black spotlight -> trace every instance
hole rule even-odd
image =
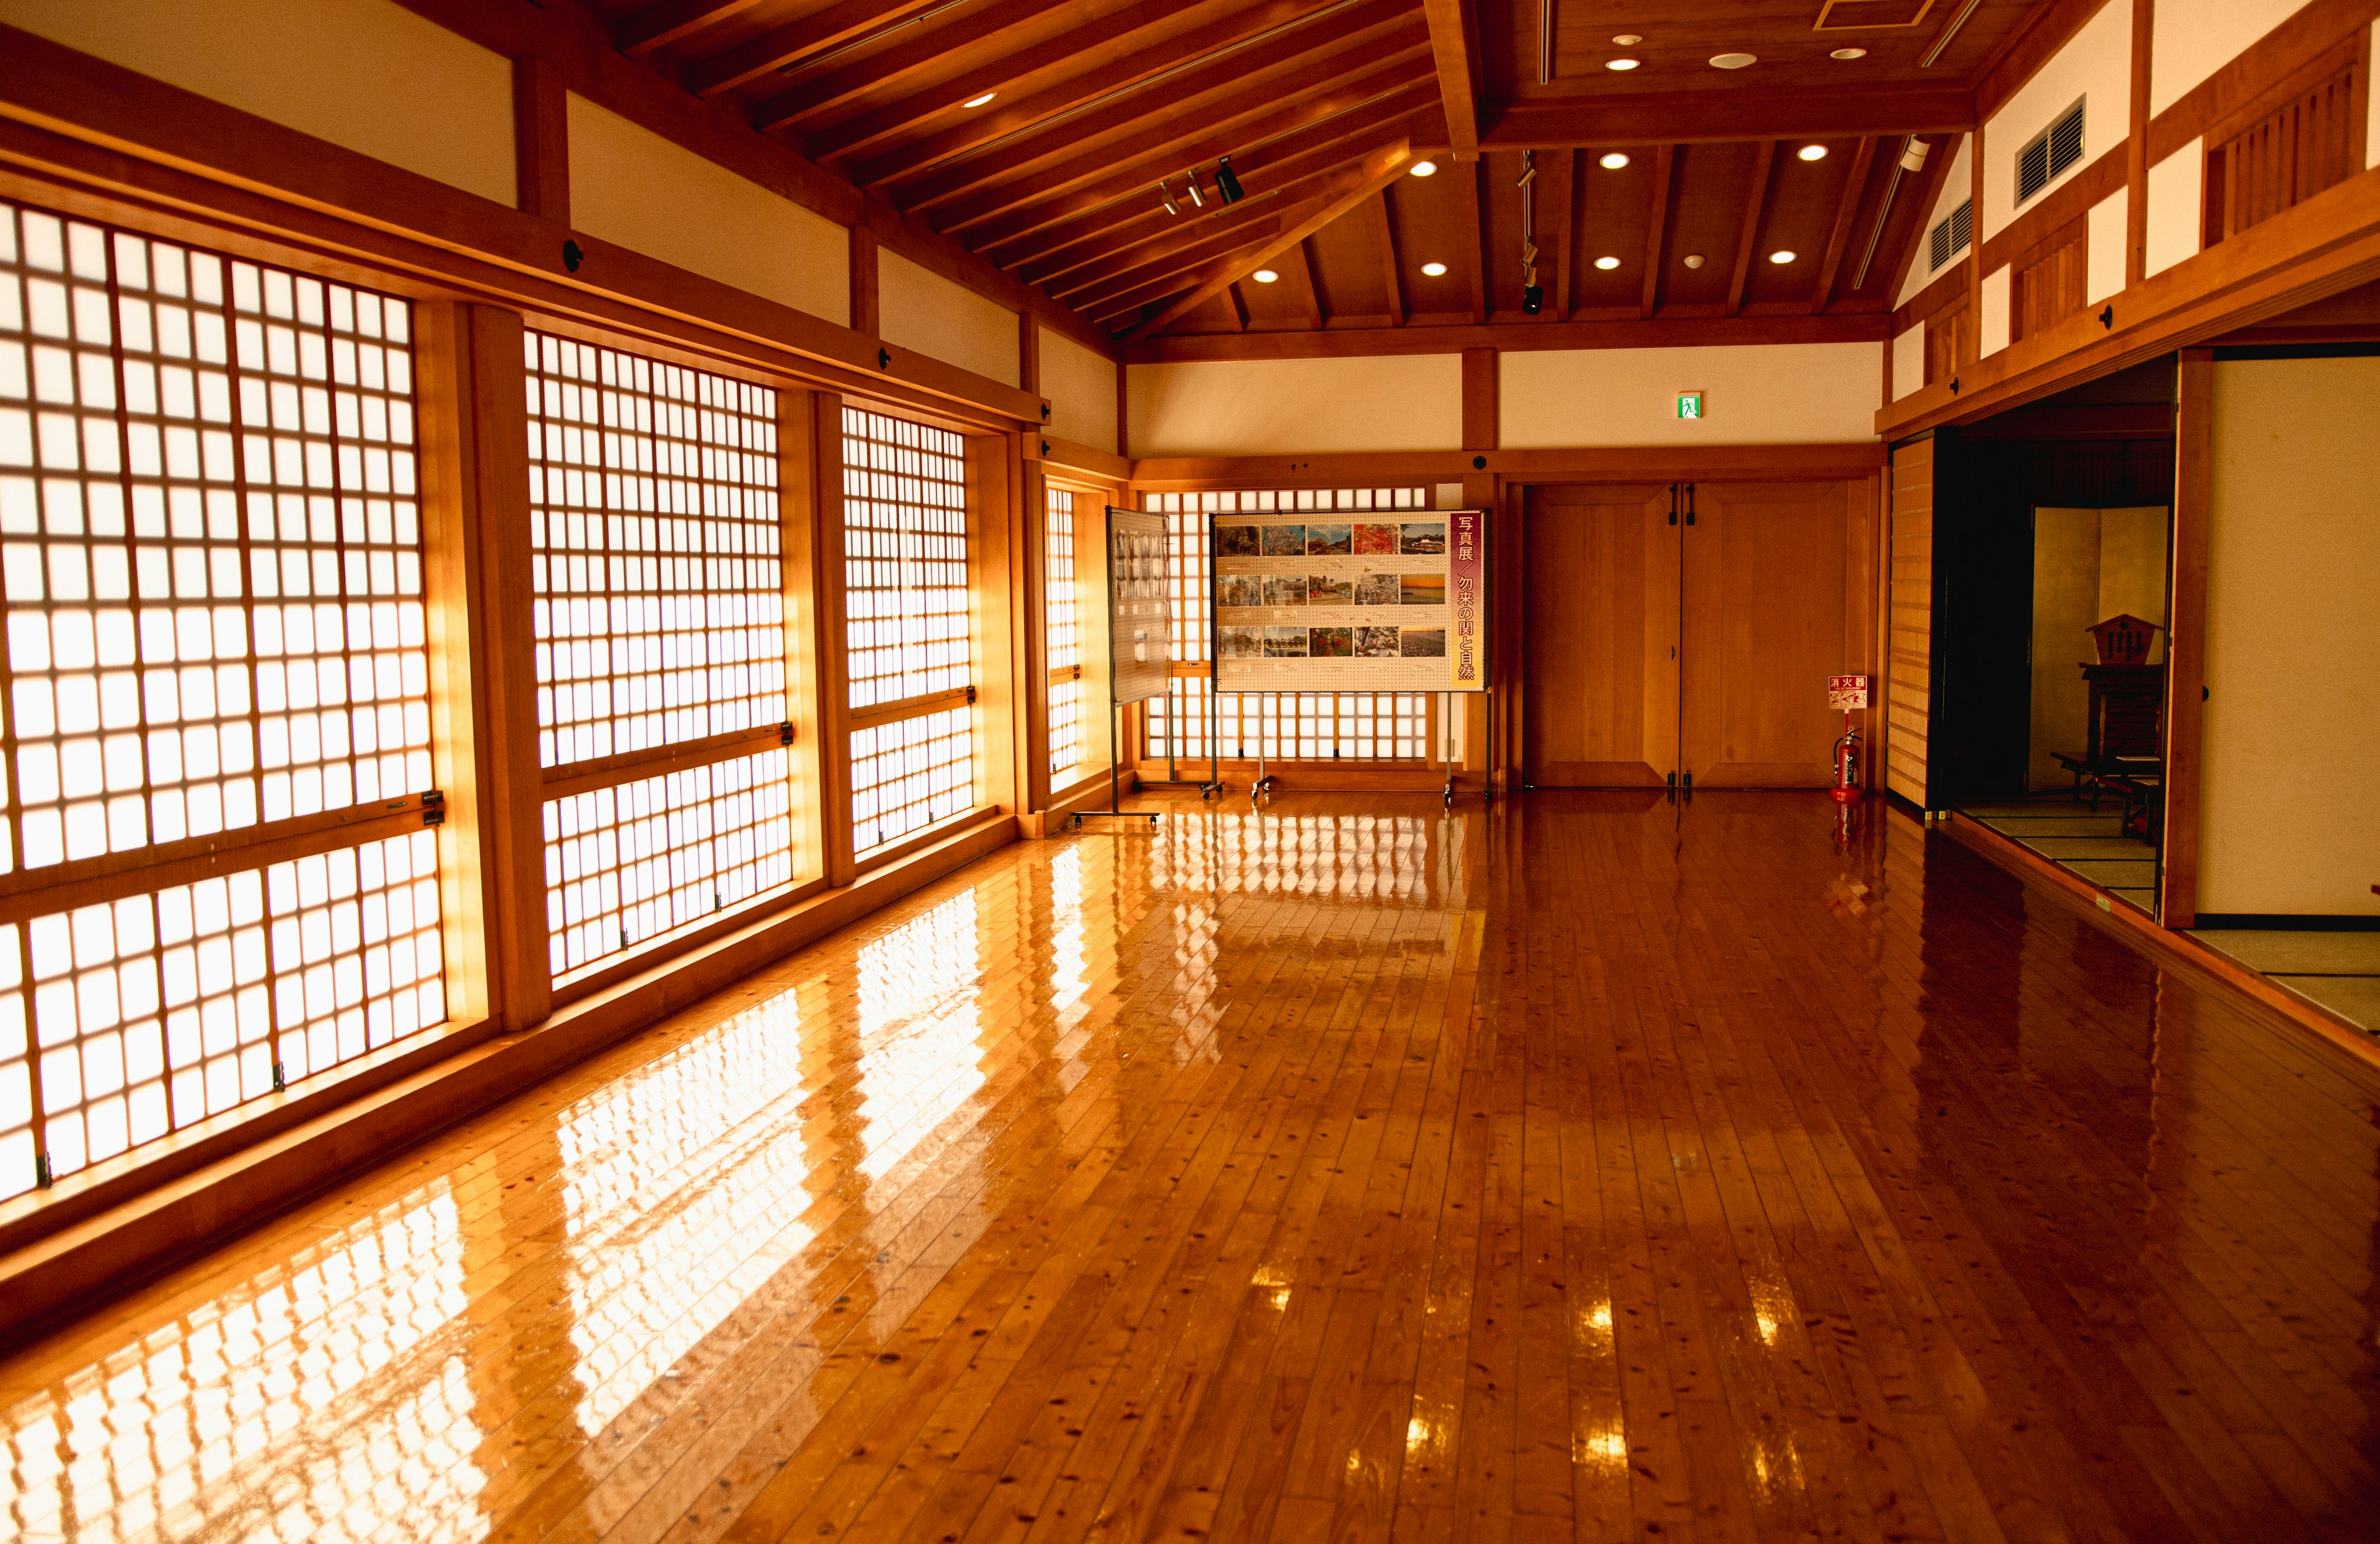
[[[1523,310],[1524,313],[1533,316],[1540,313],[1543,306],[1544,295],[1543,286],[1532,284],[1524,287],[1523,298]]]
[[[1224,155],[1220,158],[1215,176],[1216,187],[1222,202],[1228,205],[1237,201],[1245,195],[1242,185],[1230,164],[1230,156]]]

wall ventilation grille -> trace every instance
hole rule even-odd
[[[2024,203],[2070,168],[2079,164],[2082,158],[2084,103],[2078,102],[2017,153],[2018,204]]]
[[[1972,238],[1972,200],[1961,201],[1951,213],[1935,225],[1929,233],[1929,272],[1938,272],[1951,261],[1953,258],[1969,248]]]

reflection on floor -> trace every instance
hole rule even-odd
[[[2151,843],[2126,833],[2117,799],[2104,796],[2098,812],[2062,791],[2013,800],[1959,806],[1958,813],[2016,841],[2111,895],[2154,916],[2156,910],[2157,854]]]
[[[0,1538],[103,1539],[809,1540],[924,1544],[1464,1540],[2350,1540],[2380,1502],[2380,1072],[2190,972],[2166,973],[2101,920],[1875,802],[1852,811],[1842,845],[1823,795],[1541,793],[1445,813],[1435,796],[1284,795],[1267,811],[1170,799],[1162,830],[1012,845],[0,1362]]]
[[[2380,931],[2229,930],[2203,929],[2192,934],[2198,941],[2286,986],[2367,1031],[2380,1035]]]

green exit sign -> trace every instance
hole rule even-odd
[[[1704,395],[1701,391],[1679,392],[1677,398],[1677,417],[1681,419],[1701,419],[1704,416]]]

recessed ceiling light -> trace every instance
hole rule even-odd
[[[1257,282],[1263,284],[1269,284],[1276,282],[1279,277],[1278,272],[1269,269],[1260,269],[1254,272],[1252,277]]]
[[[1857,47],[1847,47],[1830,52],[1829,58],[1840,61],[1853,60],[1865,56],[1867,50]]]
[[[1682,260],[1684,265],[1691,269],[1698,269],[1705,265],[1706,260],[1705,256],[1698,253],[1686,255]]]
[[[1421,271],[1425,275],[1433,277],[1441,276],[1447,273],[1447,265],[1438,261],[1423,263]]]
[[[1434,162],[1426,159],[1417,162],[1409,169],[1412,176],[1427,177],[1434,174],[1438,168]]]
[[[965,101],[963,105],[968,108],[976,108],[989,103],[994,100],[996,92],[989,91]]]
[[[1708,62],[1715,67],[1730,70],[1741,69],[1757,62],[1755,55],[1740,53],[1724,53],[1711,57]]]
[[[1599,164],[1606,169],[1617,170],[1626,167],[1630,163],[1630,157],[1624,152],[1615,151],[1605,154],[1599,158]]]
[[[1633,46],[1643,41],[1641,35],[1635,34],[1622,34],[1613,37],[1612,42],[1616,44],[1623,47]]]
[[[1822,144],[1810,144],[1803,147],[1797,152],[1798,158],[1805,162],[1815,162],[1824,159],[1828,153],[1827,147]]]
[[[1621,261],[1615,256],[1607,255],[1597,258],[1595,261],[1595,268],[1607,271],[1617,268]]]
[[[1769,254],[1769,261],[1776,264],[1785,264],[1795,261],[1797,254],[1791,249],[1779,249]]]
[[[1607,68],[1616,71],[1625,71],[1632,70],[1639,67],[1640,61],[1631,57],[1621,57],[1607,61]]]

